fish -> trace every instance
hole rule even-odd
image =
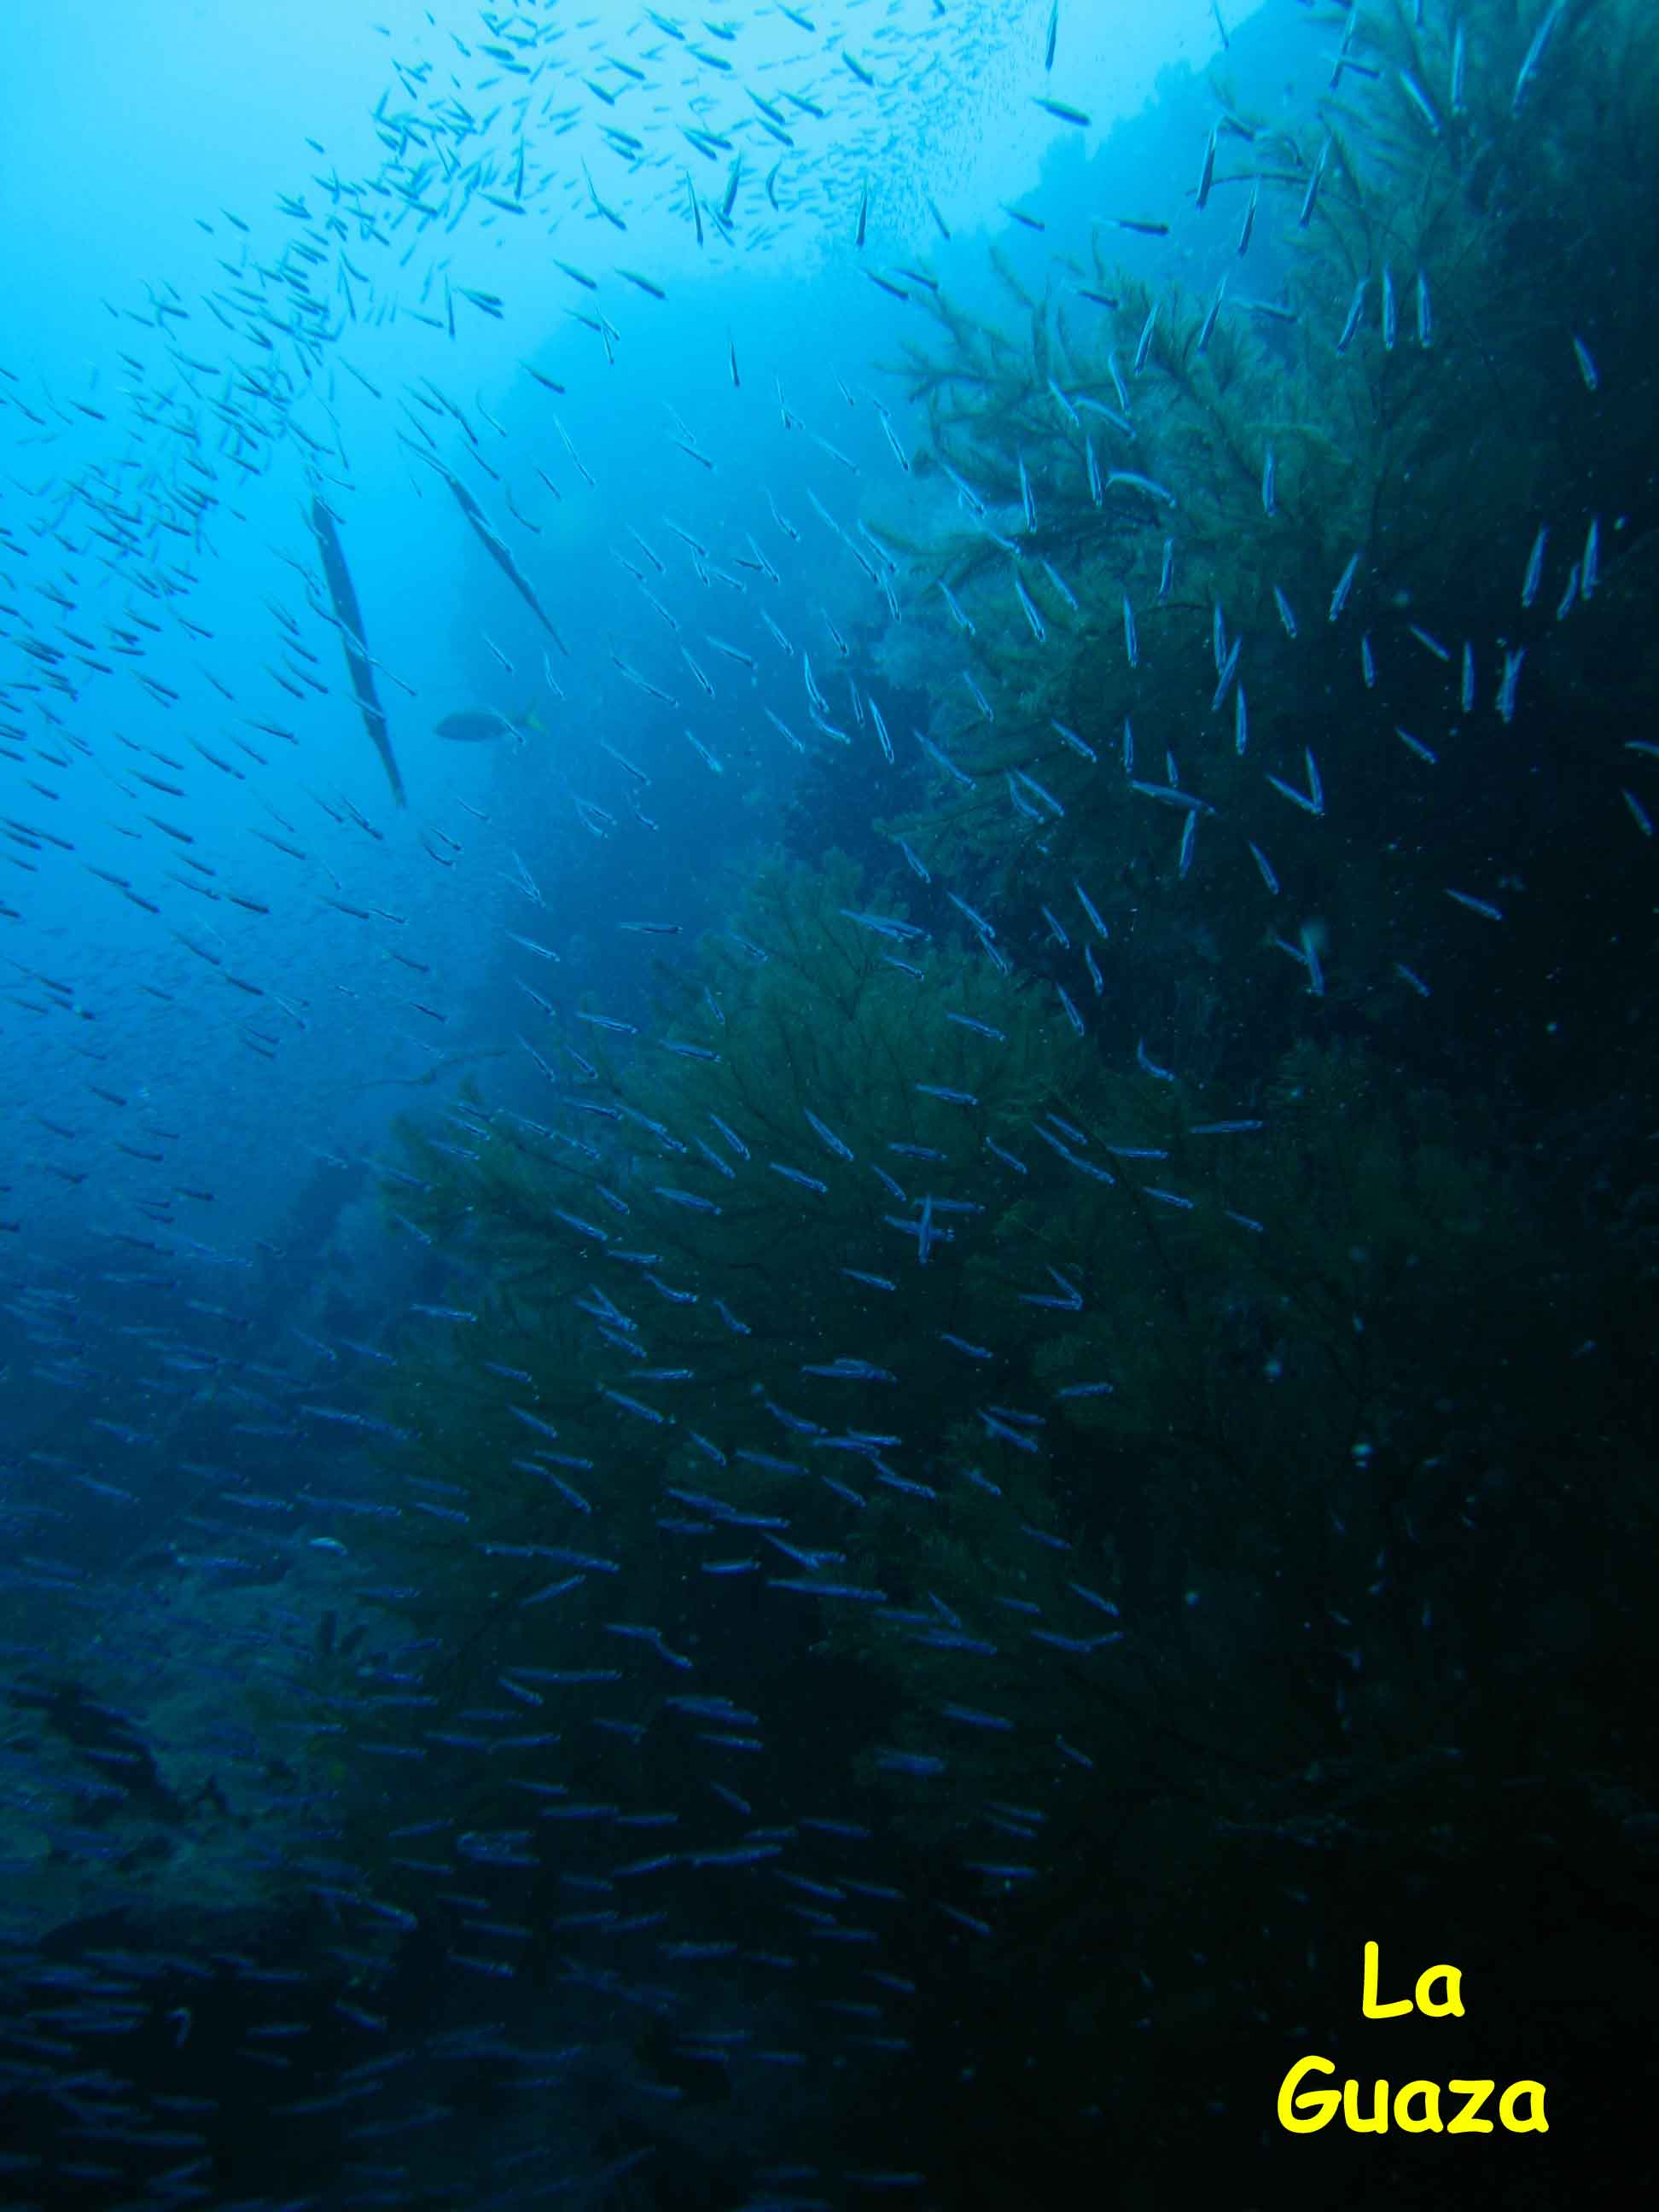
[[[1218,136],[1217,131],[1212,128],[1207,138],[1196,198],[1196,206],[1200,212],[1206,205],[1213,181]]]
[[[309,520],[322,563],[324,577],[345,653],[349,677],[365,726],[386,772],[395,803],[401,807],[408,801],[391,743],[386,716],[379,701],[368,652],[361,610],[332,513],[319,490],[313,490]]]
[[[562,653],[568,657],[569,650],[560,633],[544,610],[533,589],[519,568],[509,548],[494,529],[465,485],[448,470],[435,463],[462,511],[489,554],[516,589]]]
[[[520,738],[526,730],[540,731],[542,726],[532,707],[514,719],[491,708],[455,710],[439,720],[434,726],[435,734],[451,741],[467,743],[489,742],[504,736]]]

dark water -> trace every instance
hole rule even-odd
[[[0,2181],[18,2205],[211,2207],[1544,2205],[1651,2185],[1654,1778],[1655,816],[1659,811],[1653,267],[1659,36],[1641,0],[1152,11],[919,1],[690,14],[544,3],[509,11],[222,26],[163,11],[10,28],[19,118],[6,173],[19,264],[0,392],[3,1003]],[[1316,2054],[1362,2124],[1291,2130],[1280,2084]]]

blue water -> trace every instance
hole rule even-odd
[[[1653,2174],[1641,1942],[1651,1926],[1656,690],[1653,326],[1659,43],[1641,0],[1137,8],[1012,0],[340,12],[251,19],[152,3],[9,24],[0,518],[0,2181],[20,2206],[639,2207],[1536,2203]],[[1455,1969],[1462,2013],[1362,2014],[1364,1944],[1389,1998]],[[1309,2053],[1362,2087],[1316,2129],[1280,2085]],[[1454,2076],[1493,2079],[1491,2135],[1453,2142]]]

